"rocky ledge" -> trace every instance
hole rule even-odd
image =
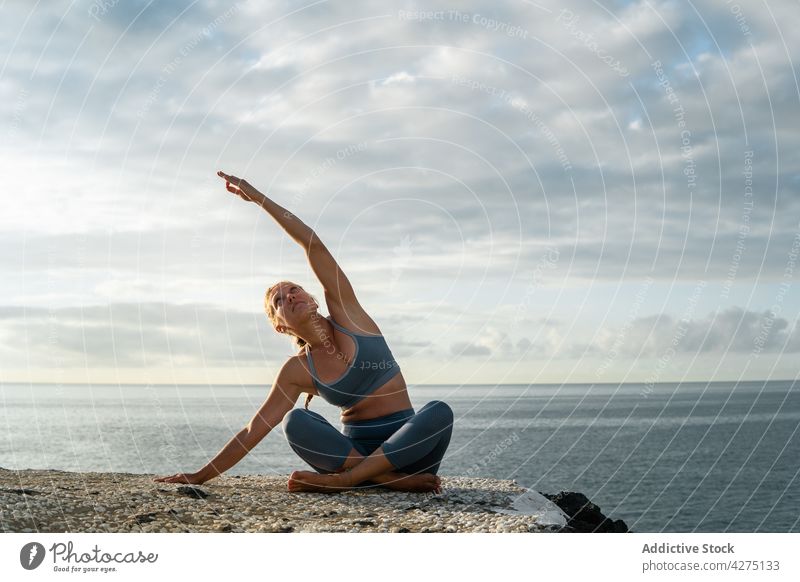
[[[628,532],[624,521],[608,519],[583,494],[567,492],[551,495],[528,490],[509,480],[442,476],[443,493],[437,494],[403,493],[374,487],[333,494],[307,493],[289,493],[286,488],[287,476],[222,476],[200,486],[177,485],[152,482],[152,476],[122,473],[83,473],[48,470],[8,470],[0,468],[0,531],[7,532],[415,532]]]

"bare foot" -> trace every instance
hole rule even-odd
[[[390,489],[399,491],[416,492],[428,492],[441,493],[441,481],[438,476],[430,473],[417,474],[405,475],[399,478],[385,481],[381,485]]]
[[[321,474],[310,471],[293,471],[287,483],[289,492],[336,492],[345,490],[350,488],[343,484],[339,474]]]

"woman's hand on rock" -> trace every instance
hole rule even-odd
[[[244,200],[250,202],[263,200],[264,196],[256,189],[246,181],[235,176],[226,174],[219,170],[216,174],[226,181],[226,189],[230,192],[235,194]]]
[[[197,473],[179,473],[170,476],[158,477],[154,478],[153,481],[157,482],[176,483],[201,484],[206,481]]]

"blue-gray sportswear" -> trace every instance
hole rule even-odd
[[[341,468],[353,448],[366,457],[382,445],[384,455],[398,471],[406,474],[429,473],[436,474],[450,440],[453,422],[453,412],[446,403],[439,401],[430,401],[415,414],[413,408],[400,411],[381,417],[343,424],[343,434],[338,431],[323,417],[315,412],[295,407],[284,416],[282,424],[283,431],[293,450],[319,473],[332,473]]]
[[[355,345],[355,353],[349,369],[333,383],[326,384],[319,380],[308,345],[306,345],[306,356],[313,381],[321,397],[332,404],[344,409],[349,408],[382,386],[391,378],[401,371],[382,335],[363,335],[354,333],[336,323],[331,316],[328,319],[335,328],[351,337]]]
[[[366,457],[382,445],[384,454],[397,470],[406,473],[436,473],[449,443],[452,430],[453,412],[445,402],[431,401],[417,413],[411,408],[380,417],[343,424],[343,435],[318,413],[302,409],[294,409],[285,415],[282,424],[285,435],[293,450],[319,473],[331,473],[341,468],[353,448]],[[312,378],[320,396],[327,401],[344,409],[349,408],[382,386],[400,370],[383,336],[357,334],[341,326],[329,317],[329,321],[335,328],[351,337],[355,345],[355,353],[349,369],[335,382],[327,384],[318,379],[311,354],[306,345],[306,354]]]

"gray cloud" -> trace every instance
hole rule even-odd
[[[14,360],[12,353],[21,351],[40,366],[47,367],[57,364],[67,367],[98,366],[147,367],[174,366],[179,368],[190,365],[207,366],[263,366],[267,360],[275,362],[275,353],[286,352],[288,342],[279,340],[262,314],[249,314],[200,305],[181,305],[150,303],[137,303],[52,309],[13,307],[0,307],[0,318],[3,322],[3,347],[8,359],[3,364],[7,367],[20,367],[24,362]]]
[[[724,310],[689,319],[667,314],[660,314],[636,318],[625,328],[605,329],[593,343],[580,343],[570,347],[570,355],[609,355],[613,357],[642,358],[659,357],[671,350],[684,354],[699,355],[707,353],[726,354],[794,353],[800,351],[800,325],[779,316],[775,316],[769,311],[759,312],[747,310],[740,307],[731,307]]]
[[[458,356],[487,356],[492,355],[492,351],[489,347],[481,345],[476,345],[463,342],[456,342],[451,347],[451,354]]]
[[[135,303],[112,303],[107,305],[54,308],[24,306],[0,306],[0,364],[9,368],[19,368],[29,361],[39,367],[164,367],[188,368],[269,366],[282,363],[288,356],[297,352],[295,345],[288,337],[275,332],[263,312],[257,311],[250,313],[199,304]],[[414,325],[414,316],[379,318],[385,332],[391,339],[391,346],[395,357],[409,357],[436,349],[430,342],[413,337],[413,330],[390,331],[398,323]]]
[[[43,368],[122,367],[130,368],[165,367],[202,369],[208,367],[246,367],[276,365],[296,351],[290,341],[274,332],[263,314],[239,312],[206,305],[179,305],[159,303],[118,303],[53,309],[8,306],[0,307],[0,364],[7,368],[17,368],[27,363]],[[609,324],[596,330],[572,331],[569,321],[522,318],[519,328],[507,331],[491,326],[480,328],[480,316],[462,314],[458,329],[421,339],[418,334],[425,326],[425,315],[397,314],[378,319],[396,357],[409,364],[413,358],[483,359],[523,362],[529,360],[595,357],[624,361],[660,357],[671,349],[686,355],[752,353],[758,345],[758,353],[795,353],[800,351],[800,326],[783,318],[735,307],[687,320],[668,314],[637,317],[622,329]],[[441,340],[457,336],[469,339],[445,343]]]
[[[303,5],[295,2],[153,3],[143,1],[115,3],[92,17],[92,2],[58,3],[34,9],[18,2],[5,7],[0,37],[10,48],[0,94],[8,107],[0,125],[0,158],[7,167],[0,226],[0,304],[52,306],[60,313],[69,306],[129,302],[202,305],[203,322],[193,339],[163,334],[135,352],[139,331],[87,329],[88,339],[69,343],[72,332],[61,328],[63,349],[133,362],[161,356],[170,347],[189,358],[207,341],[211,360],[228,360],[223,340],[207,337],[228,315],[255,334],[247,307],[274,278],[294,278],[311,283],[303,256],[267,216],[226,193],[213,172],[220,168],[245,177],[317,229],[370,305],[387,306],[399,296],[423,308],[426,319],[397,328],[404,355],[427,349],[406,331],[421,332],[440,353],[550,354],[563,342],[555,327],[542,336],[481,342],[469,335],[486,324],[486,313],[471,316],[466,338],[454,342],[430,292],[455,305],[453,318],[488,300],[514,301],[549,246],[559,248],[558,263],[539,277],[542,286],[637,281],[646,276],[659,282],[725,281],[740,242],[734,286],[773,281],[783,273],[800,214],[798,148],[796,70],[800,44],[788,28],[797,8],[791,1],[741,7],[744,21],[727,4],[703,0],[688,7],[674,1],[552,4],[465,2],[438,18],[419,18],[415,11],[433,9],[415,1],[392,6],[376,1]],[[740,330],[731,332],[737,315],[724,312],[711,324],[713,334],[699,343],[688,330],[683,344],[714,353],[730,335],[734,351],[743,349],[756,329],[759,306],[749,305]],[[696,182],[690,189],[675,111],[651,64],[658,59],[685,115]],[[753,150],[753,205],[748,236],[742,241],[744,151]],[[567,343],[566,354],[603,354],[604,344],[587,340]],[[598,59],[598,50],[619,60],[629,74],[622,76]],[[253,363],[262,355],[255,347],[241,347],[236,357]],[[663,320],[650,322],[669,335],[676,322]],[[775,342],[791,332],[776,321]]]

